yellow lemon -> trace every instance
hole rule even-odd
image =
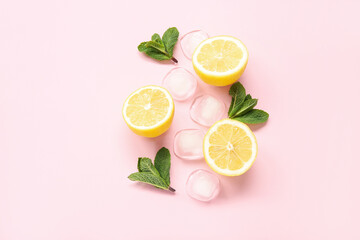
[[[123,117],[126,123],[133,132],[139,135],[147,137],[157,137],[168,130],[172,122],[174,114],[174,102],[169,92],[164,88],[157,86],[146,86],[137,90],[127,98],[123,106]]]
[[[257,144],[255,136],[248,126],[238,121],[230,119],[224,119],[215,123],[208,131],[204,139],[203,146],[204,157],[209,166],[217,173],[228,176],[237,176],[246,172],[253,164],[257,155]]]
[[[237,81],[244,71],[248,61],[248,52],[246,47],[239,39],[229,36],[216,36],[203,41],[196,49],[192,57],[193,66],[195,71],[203,81],[209,84],[217,86],[224,86],[229,85]]]

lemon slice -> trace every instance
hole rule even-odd
[[[209,166],[217,173],[228,176],[237,176],[246,172],[253,164],[257,155],[257,143],[254,135],[248,126],[238,121],[229,119],[225,119],[215,123],[208,131],[204,139],[203,145],[204,157]]]
[[[155,137],[160,135],[169,129],[174,115],[174,102],[169,92],[164,88],[156,86],[146,86],[137,90],[128,97],[123,106],[123,116],[125,121],[131,130],[139,135],[147,137]]]
[[[193,54],[192,61],[195,71],[203,81],[209,84],[217,86],[224,86],[229,85],[237,81],[244,71],[248,61],[248,52],[246,47],[239,39],[229,36],[216,36],[203,41],[197,48]]]

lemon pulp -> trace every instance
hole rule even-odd
[[[124,118],[126,123],[134,132],[140,135],[148,137],[155,137],[163,133],[169,128],[172,121],[173,116],[174,112],[174,104],[170,94],[163,88],[156,86],[146,86],[136,91],[131,95],[128,98],[124,104],[123,113]]]
[[[198,46],[193,55],[192,59],[194,70],[204,82],[212,85],[221,86],[229,85],[237,81],[244,71],[246,67],[248,59],[248,52],[246,46],[239,40],[233,37],[227,36],[219,36],[210,38],[204,41]]]
[[[257,152],[257,145],[255,137],[249,128],[244,124],[235,120],[225,119],[214,124],[209,130],[204,140],[204,155],[207,162],[213,170],[221,174],[230,176],[241,175],[249,169],[255,160]]]

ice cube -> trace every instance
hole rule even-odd
[[[201,30],[195,30],[184,35],[180,40],[180,42],[181,48],[186,58],[190,59],[191,61],[192,57],[192,56],[196,48],[200,43],[208,38],[209,38],[208,34],[205,32]]]
[[[220,188],[220,182],[217,176],[214,174],[210,172],[205,170],[200,169],[195,171],[190,174],[186,184],[186,188],[187,194],[191,197],[200,201],[209,201],[213,199],[219,194]]]
[[[198,160],[203,158],[203,148],[202,150],[203,145],[204,133],[202,130],[198,129],[185,129],[177,132],[174,139],[174,152],[177,157],[187,160]]]
[[[194,75],[184,68],[180,67],[175,67],[177,68],[174,68],[167,74],[163,80],[163,87],[165,87],[170,93],[174,99],[179,101],[183,101],[191,97],[195,93],[197,86],[197,80],[194,76]]]
[[[193,121],[194,121],[201,125],[209,127],[214,123],[224,117],[225,109],[225,103],[220,100],[210,95],[202,95],[204,96],[197,97],[193,102],[190,108],[190,115]]]

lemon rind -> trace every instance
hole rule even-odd
[[[238,176],[243,174],[250,169],[253,164],[254,163],[257,156],[258,149],[257,142],[255,136],[249,127],[245,124],[235,120],[229,119],[224,119],[217,122],[209,129],[204,138],[203,145],[203,147],[204,157],[206,161],[211,169],[219,174],[227,176]],[[250,160],[244,164],[244,166],[238,170],[232,170],[219,168],[214,162],[210,156],[207,150],[208,150],[210,146],[209,139],[212,133],[214,133],[220,125],[226,124],[227,123],[239,126],[246,132],[248,136],[252,136],[250,138],[252,142],[252,155]]]
[[[163,125],[172,117],[174,110],[174,103],[172,97],[168,91],[165,88],[153,85],[149,85],[138,89],[131,94],[126,100],[123,106],[123,107],[122,111],[125,122],[130,126],[135,129],[141,131],[148,130],[152,130],[162,126]],[[128,107],[128,102],[130,98],[144,89],[157,89],[164,92],[167,98],[170,102],[170,107],[165,117],[160,121],[154,125],[150,126],[139,126],[132,124],[131,120],[127,117],[126,113],[127,105]]]
[[[209,38],[201,42],[194,52],[192,57],[193,63],[199,70],[203,74],[214,77],[218,77],[231,75],[235,74],[240,71],[243,67],[247,65],[248,57],[249,56],[248,51],[246,47],[241,40],[238,39],[230,36],[222,35],[221,36],[217,36]],[[229,71],[223,72],[210,71],[206,69],[198,62],[197,57],[202,46],[211,42],[219,39],[228,40],[232,41],[237,44],[238,47],[242,50],[244,55],[237,66]]]

